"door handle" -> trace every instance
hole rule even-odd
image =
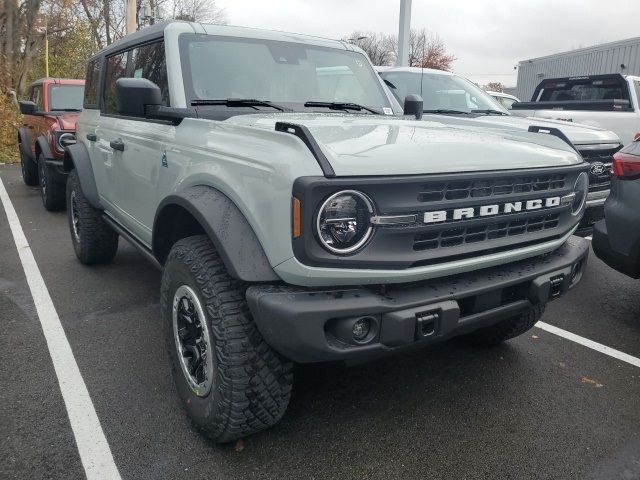
[[[86,136],[87,140],[93,142],[97,141],[97,135],[94,133],[88,133]]]
[[[122,151],[124,151],[125,145],[123,141],[119,139],[118,140],[112,141],[110,141],[110,147],[115,150]]]

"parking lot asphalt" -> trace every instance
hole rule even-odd
[[[170,375],[158,312],[159,273],[124,241],[113,264],[88,268],[77,262],[71,246],[65,213],[48,213],[43,209],[36,189],[23,185],[18,166],[3,166],[0,173],[55,306],[122,479],[192,478],[223,479],[269,478],[288,479],[362,478],[543,479],[640,479],[640,369],[537,328],[493,350],[476,348],[454,341],[355,367],[333,364],[296,366],[293,398],[286,416],[274,429],[245,439],[241,452],[232,445],[215,446],[194,431],[179,406]],[[4,211],[0,209],[0,448],[0,478],[83,478],[84,472],[50,356]],[[640,284],[613,271],[591,255],[583,283],[547,308],[543,321],[635,356],[640,356]]]

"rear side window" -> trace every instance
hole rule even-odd
[[[100,65],[99,58],[88,62],[85,83],[84,100],[83,104],[84,108],[97,108],[98,100],[99,81]]]
[[[117,110],[115,86],[116,81],[120,78],[126,77],[127,52],[123,52],[107,58],[107,63],[105,75],[105,86],[103,102],[103,112],[109,114],[117,114]]]
[[[32,88],[31,96],[30,94],[30,100],[34,102],[36,105],[36,110],[39,111],[43,111],[42,85],[37,85]]]
[[[169,106],[169,95],[165,54],[163,41],[141,46],[133,49],[130,61],[131,66],[128,70],[128,75],[137,78],[145,78],[155,83],[160,89],[162,93],[163,103],[165,106]]]
[[[629,100],[627,85],[624,79],[620,76],[609,78],[593,78],[585,77],[563,80],[552,80],[545,82],[542,86],[542,90],[537,101],[582,101],[605,100]]]

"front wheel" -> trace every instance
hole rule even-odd
[[[41,152],[38,156],[38,169],[41,198],[45,209],[49,211],[57,211],[65,208],[65,185],[64,180],[57,175],[54,169],[47,165],[44,155]]]
[[[67,182],[66,194],[67,204],[67,214],[72,241],[77,258],[84,264],[101,264],[110,262],[116,254],[118,245],[118,234],[105,223],[102,217],[102,212],[91,205],[83,194],[77,173],[75,169],[70,172]]]
[[[265,342],[252,319],[245,297],[245,285],[228,275],[221,259],[207,236],[201,235],[179,240],[173,247],[165,264],[161,288],[161,310],[172,371],[177,390],[188,415],[199,430],[216,442],[229,442],[273,426],[281,419],[288,405],[292,388],[292,364],[270,348]]]
[[[497,345],[505,341],[523,334],[532,328],[542,315],[545,307],[544,305],[532,307],[525,312],[514,317],[509,318],[489,327],[482,328],[464,336],[463,338],[471,343],[478,345],[487,346]]]
[[[24,183],[29,186],[34,186],[38,185],[38,169],[36,163],[24,153],[22,144],[18,145],[21,164],[21,170]]]

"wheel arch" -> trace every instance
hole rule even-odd
[[[79,179],[82,192],[92,206],[98,209],[103,210],[100,200],[90,159],[89,152],[83,143],[77,143],[77,144],[66,147],[63,159],[63,171],[68,172],[75,169]]]
[[[36,160],[41,152],[44,155],[45,159],[53,159],[53,155],[51,151],[50,146],[46,138],[40,135],[36,140],[35,146]]]
[[[217,250],[229,274],[233,277],[243,281],[254,282],[276,281],[280,279],[273,270],[258,239],[246,218],[232,200],[215,188],[207,186],[194,186],[164,198],[158,208],[154,220],[152,240],[152,251],[159,263],[163,266],[174,243],[183,238],[202,233],[208,236]]]
[[[24,127],[20,127],[17,134],[19,147],[22,151],[23,155],[25,155],[29,160],[35,161],[29,148],[28,143],[28,136],[26,131]]]

